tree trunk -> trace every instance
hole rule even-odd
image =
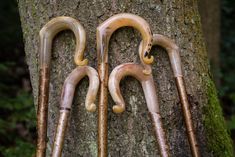
[[[220,83],[220,77],[219,79],[220,71],[220,54],[219,56],[220,50],[220,21],[220,0],[210,0],[204,1],[206,0],[200,0],[198,1],[199,11],[201,18],[202,28],[206,44],[206,46],[210,62],[212,74],[213,74],[217,87],[219,87]]]
[[[219,104],[215,87],[209,72],[206,52],[201,33],[201,29],[200,20],[197,8],[197,2],[192,0],[178,1],[165,0],[163,1],[147,0],[149,1],[137,0],[133,1],[103,0],[96,1],[90,0],[74,0],[60,1],[52,0],[48,1],[24,0],[19,0],[19,7],[25,43],[26,56],[30,71],[34,95],[34,101],[37,106],[38,82],[38,59],[39,31],[51,18],[63,15],[70,16],[79,20],[87,32],[87,45],[85,57],[89,59],[89,65],[97,68],[96,47],[96,27],[108,18],[115,14],[123,12],[127,12],[139,15],[148,21],[154,33],[159,33],[174,39],[181,49],[181,56],[189,100],[191,104],[191,110],[201,153],[204,157],[217,156],[232,156],[232,149],[231,142],[227,133]],[[123,114],[119,115],[114,114],[111,109],[114,104],[110,96],[108,103],[108,150],[109,156],[123,156],[127,157],[138,156],[158,156],[157,142],[154,137],[142,89],[140,83],[132,78],[127,78],[122,81],[121,85],[124,98],[127,104],[127,109]],[[171,155],[179,157],[190,156],[190,151],[185,129],[181,108],[173,75],[167,55],[161,47],[153,47],[152,52],[155,56],[155,62],[153,65],[153,73],[159,96],[161,113],[165,130],[167,134],[167,141],[169,142]],[[97,156],[97,114],[87,113],[84,106],[84,100],[87,90],[88,84],[88,80],[84,79],[77,89],[73,106],[68,130],[63,151],[63,156],[69,157],[70,156]],[[74,45],[75,47],[74,37],[71,32],[65,31],[57,36],[54,41],[53,47],[50,89],[48,126],[48,154],[51,150],[55,128],[58,119],[60,96],[63,82],[68,74],[76,67],[73,61]],[[132,28],[122,28],[115,32],[112,37],[110,43],[109,64],[110,72],[116,66],[122,63],[131,62],[135,62],[139,63],[139,58],[137,52],[138,45],[141,40],[140,34]]]

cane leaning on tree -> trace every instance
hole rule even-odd
[[[62,90],[60,106],[60,114],[58,122],[54,140],[53,144],[52,157],[61,157],[62,151],[65,135],[67,129],[68,121],[74,96],[74,93],[77,85],[80,81],[82,79],[87,76],[88,76],[89,80],[89,86],[86,98],[85,105],[86,109],[90,112],[95,112],[96,108],[95,102],[97,93],[99,88],[99,79],[97,71],[93,68],[89,66],[79,66],[72,71],[66,79]]]
[[[160,113],[160,108],[158,99],[153,78],[152,73],[145,73],[144,66],[140,64],[130,63],[124,63],[114,68],[110,75],[109,82],[109,92],[113,99],[116,104],[117,105],[113,106],[113,111],[116,113],[120,113],[124,111],[125,109],[125,103],[121,93],[120,86],[120,82],[123,78],[127,76],[131,76],[137,79],[141,83],[144,93],[147,106],[152,122],[154,133],[158,144],[159,152],[161,156],[162,157],[169,157],[170,155],[169,148],[163,127],[162,120]]]
[[[107,157],[107,104],[107,98],[108,78],[108,51],[109,41],[113,32],[117,30],[117,29],[125,26],[129,26],[133,27],[138,30],[141,34],[143,39],[143,48],[141,52],[140,52],[145,62],[152,63],[153,59],[153,57],[148,53],[151,49],[152,45],[152,33],[149,24],[142,18],[136,15],[127,13],[121,13],[123,14],[118,14],[111,17],[98,26],[96,36],[97,34],[97,47],[98,67],[98,71],[101,83],[100,90],[99,102],[98,111],[98,156],[101,157]]]
[[[65,30],[72,30],[76,38],[76,46],[74,60],[77,65],[86,65],[88,60],[83,59],[83,55],[85,47],[86,37],[85,31],[81,24],[76,20],[70,17],[61,16],[63,17],[57,17],[48,22],[40,31],[39,36],[40,36],[39,63],[40,64],[39,83],[38,105],[37,112],[37,140],[36,157],[44,157],[46,153],[47,124],[48,104],[49,92],[50,70],[51,57],[52,43],[53,39],[58,32]]]
[[[201,157],[198,144],[196,136],[194,127],[193,126],[192,116],[190,110],[190,105],[188,100],[187,95],[182,69],[182,66],[180,56],[180,50],[179,48],[172,40],[165,36],[158,34],[154,34],[153,37],[153,45],[157,45],[163,47],[166,51],[168,54],[171,66],[176,82],[179,98],[180,98],[183,115],[186,126],[187,134],[190,147],[192,156],[195,157]],[[143,44],[140,44],[139,51],[140,52],[142,45]],[[141,62],[144,63],[145,61],[141,57]]]

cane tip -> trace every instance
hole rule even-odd
[[[125,105],[117,105],[113,106],[113,112],[116,113],[120,113],[124,112],[125,108],[126,107],[122,107]]]
[[[88,64],[88,60],[86,59],[81,60],[79,59],[75,59],[75,61],[76,65],[80,66],[84,66]]]
[[[96,110],[96,105],[93,103],[89,104],[91,105],[86,105],[86,107],[87,111],[91,112],[95,112]]]
[[[154,57],[152,55],[150,58],[147,56],[143,58],[143,60],[145,64],[149,64],[153,63],[154,59]]]

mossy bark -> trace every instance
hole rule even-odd
[[[96,47],[96,27],[106,19],[111,16],[118,13],[125,12],[133,13],[139,15],[148,21],[154,33],[159,33],[174,39],[181,49],[181,56],[189,100],[190,100],[193,119],[201,152],[203,156],[207,157],[214,156],[232,156],[232,149],[231,142],[225,127],[224,122],[214,86],[210,75],[205,47],[202,40],[200,20],[197,8],[197,2],[192,0],[179,1],[173,0],[136,0],[132,1],[104,0],[95,1],[91,0],[74,0],[60,1],[52,0],[48,1],[24,0],[19,0],[19,7],[25,43],[26,56],[30,71],[35,101],[35,105],[37,105],[38,82],[38,52],[39,38],[38,33],[44,24],[54,17],[64,15],[73,17],[79,20],[87,32],[87,45],[85,57],[89,59],[89,65],[97,68]],[[158,156],[157,143],[153,135],[152,129],[145,102],[143,92],[139,83],[132,78],[126,78],[121,83],[122,91],[127,105],[127,109],[123,114],[119,115],[114,114],[111,110],[114,103],[109,96],[108,129],[108,150],[109,156],[125,156],[129,157],[136,156]],[[153,70],[155,81],[157,87],[164,127],[167,133],[167,140],[170,145],[170,149],[172,156],[182,157],[190,155],[189,145],[187,139],[182,113],[174,79],[166,52],[161,47],[155,47],[151,50],[155,57],[155,62],[153,65]],[[79,85],[77,89],[68,130],[63,151],[63,156],[97,156],[97,113],[93,114],[85,112],[84,102],[84,98],[86,94],[88,85],[88,80],[84,79]],[[59,111],[58,109],[62,85],[65,79],[75,66],[73,62],[73,53],[75,44],[74,37],[71,32],[65,31],[57,36],[54,41],[53,47],[49,102],[48,153],[50,152]],[[139,33],[131,28],[122,28],[115,32],[112,37],[110,44],[109,63],[110,71],[116,66],[122,63],[131,62],[139,62],[139,58],[137,54],[138,45],[141,40]]]

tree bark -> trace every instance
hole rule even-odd
[[[208,68],[208,62],[204,43],[203,42],[199,15],[197,8],[197,2],[192,0],[179,1],[165,0],[146,0],[148,1],[138,0],[133,1],[103,0],[94,1],[92,0],[66,0],[68,1],[44,0],[39,1],[33,0],[19,0],[19,7],[25,44],[26,56],[30,71],[33,89],[35,106],[37,105],[38,83],[38,61],[39,31],[51,18],[63,15],[70,16],[79,20],[87,32],[87,45],[85,57],[89,59],[89,65],[97,68],[96,47],[96,27],[112,15],[123,12],[127,12],[139,15],[148,21],[154,33],[159,33],[174,39],[177,44],[181,49],[181,56],[189,100],[191,104],[191,110],[198,141],[200,145],[201,154],[206,157],[215,156],[232,156],[232,149],[231,142],[225,127],[224,121],[217,97],[217,93]],[[108,102],[108,152],[109,156],[125,156],[129,157],[136,156],[158,156],[157,142],[154,137],[142,89],[140,83],[132,78],[126,78],[121,82],[122,91],[127,105],[127,109],[123,114],[119,115],[114,114],[111,109],[114,104],[110,96]],[[169,142],[171,155],[176,157],[191,156],[183,119],[181,108],[173,75],[166,52],[161,47],[155,47],[151,50],[155,57],[155,61],[153,65],[153,72],[160,102],[160,108],[164,126],[167,134],[167,141]],[[68,130],[63,151],[63,156],[69,157],[70,156],[97,156],[97,113],[86,113],[84,105],[84,100],[87,90],[88,84],[88,80],[84,79],[80,84],[77,90],[73,106]],[[53,48],[50,87],[48,130],[48,155],[51,150],[55,128],[58,119],[60,96],[63,82],[68,74],[76,67],[73,61],[74,45],[75,47],[74,37],[71,32],[65,31],[57,36],[54,41]],[[109,64],[110,72],[116,66],[122,63],[131,62],[139,63],[139,57],[137,53],[138,45],[141,40],[140,34],[132,28],[121,28],[113,34],[110,43]]]
[[[201,18],[202,28],[205,41],[208,55],[210,62],[212,74],[213,74],[217,87],[219,87],[220,83],[220,76],[219,78],[220,72],[220,38],[220,11],[220,0],[209,0],[205,1],[203,0],[199,0],[198,3],[199,11]]]

